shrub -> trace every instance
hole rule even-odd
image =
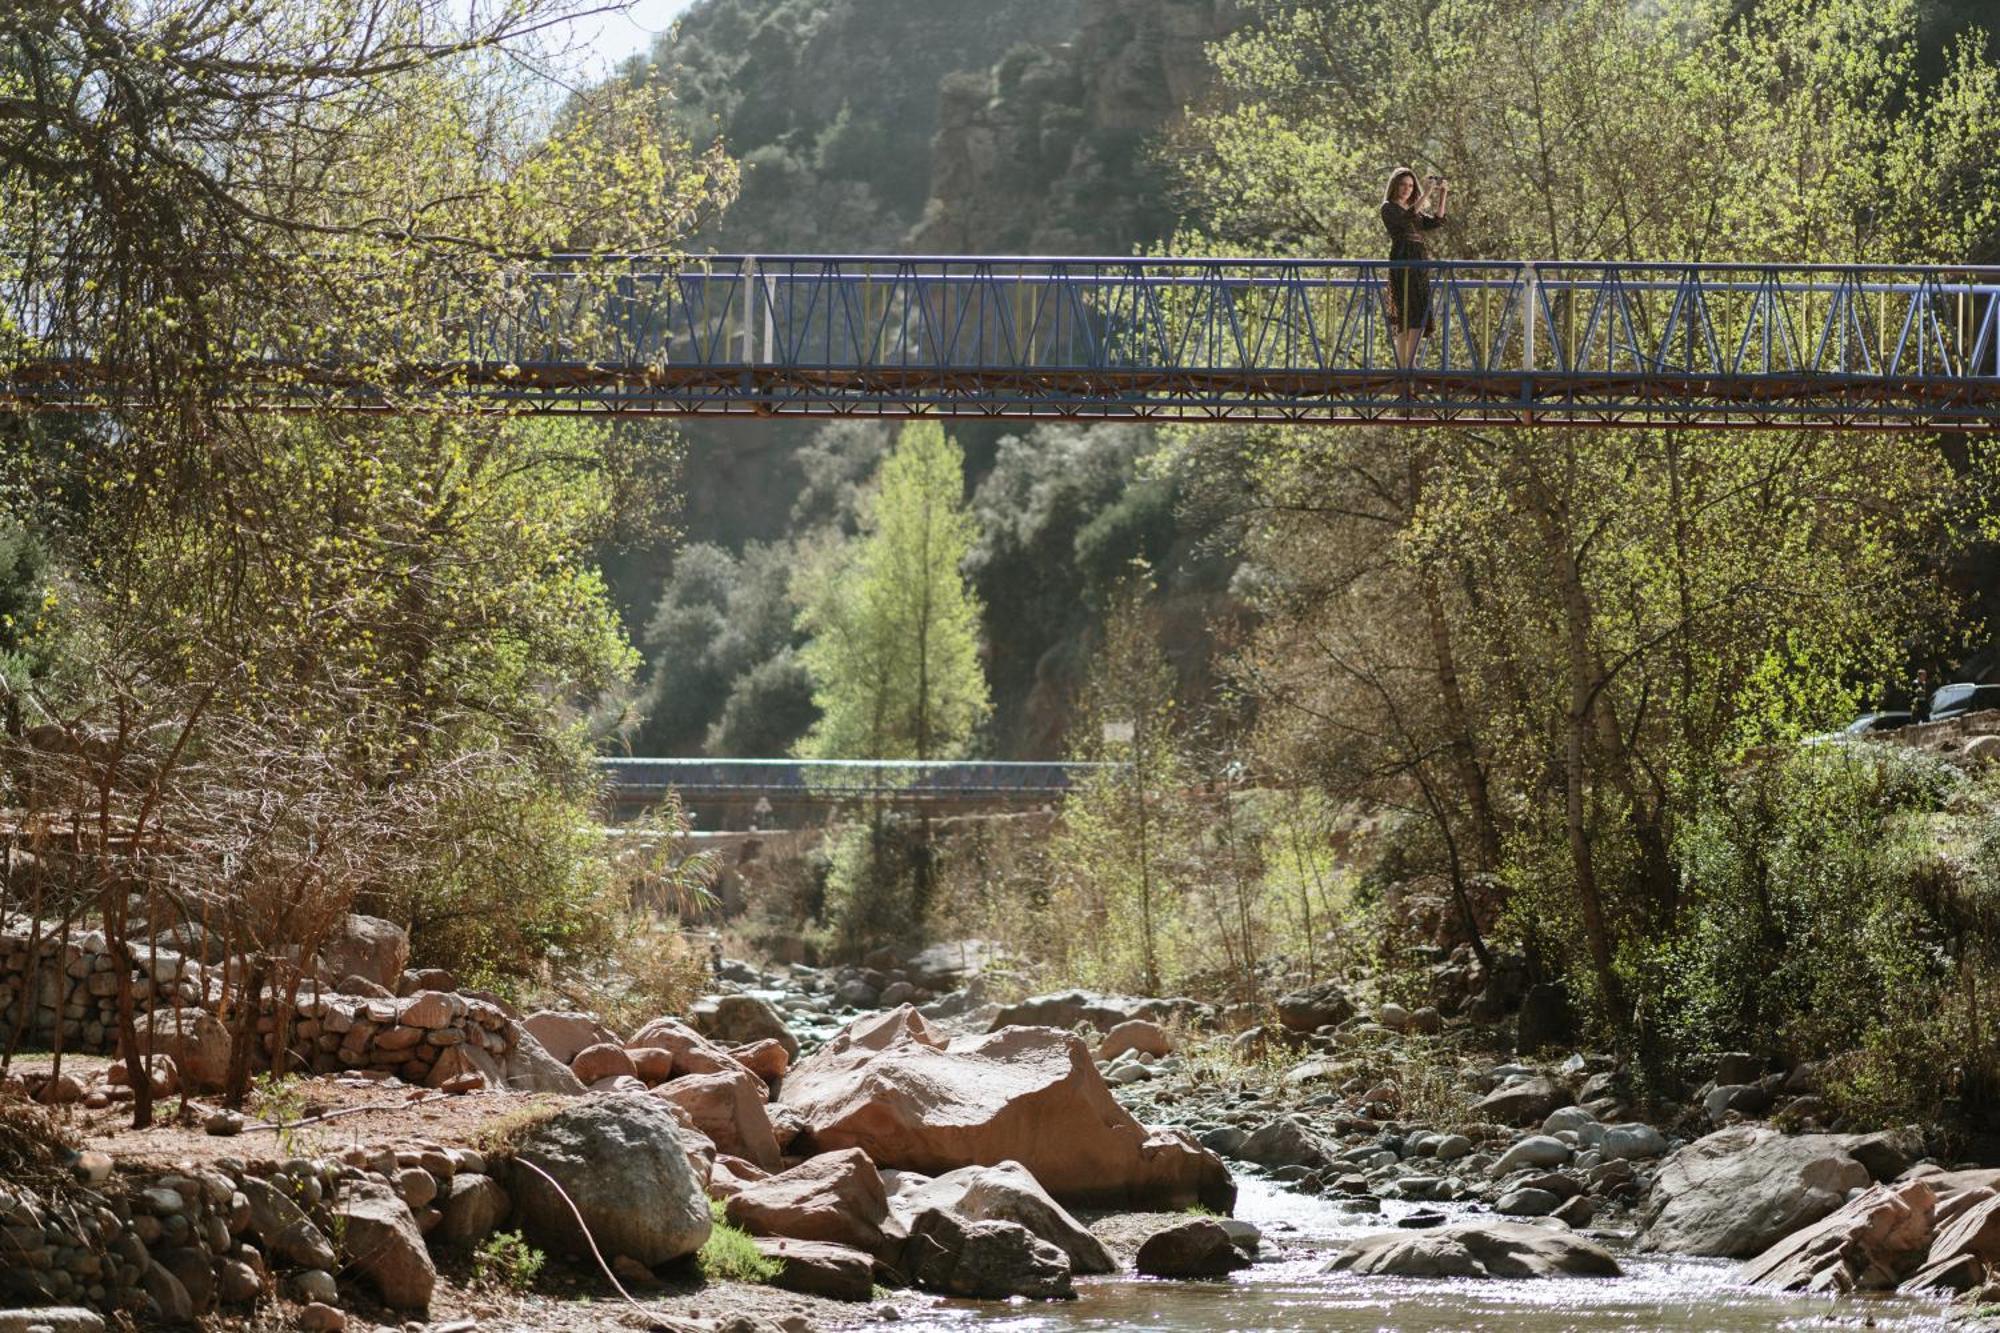
[[[1764,1050],[1801,1060],[1838,1056],[1829,1067],[1829,1095],[1842,1111],[1865,1122],[1936,1116],[1970,1070],[1966,1055],[1979,1047],[1977,1000],[1994,941],[1987,874],[1947,856],[1949,818],[1939,812],[1964,780],[1929,756],[1889,749],[1861,753],[1831,745],[1767,761],[1744,771],[1700,805],[1682,829],[1675,848],[1684,883],[1680,917],[1636,966],[1648,1032],[1666,1058],[1690,1078],[1720,1049]]]
[[[711,1200],[712,1229],[709,1238],[698,1252],[697,1263],[704,1278],[711,1282],[729,1281],[764,1283],[773,1280],[782,1270],[782,1265],[758,1252],[751,1235],[727,1222],[724,1202]]]
[[[532,1289],[546,1261],[543,1252],[527,1243],[519,1232],[496,1232],[477,1248],[473,1256],[475,1283],[482,1285],[500,1287],[516,1293],[524,1293]]]

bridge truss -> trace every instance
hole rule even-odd
[[[421,410],[424,401],[528,412],[731,417],[918,416],[1229,422],[1810,427],[1979,431],[2000,423],[2000,269],[1539,262],[1425,264],[1435,326],[1411,368],[1396,365],[1386,304],[1395,264],[1349,260],[760,256],[549,260],[519,269],[500,294],[437,302],[437,334],[422,353],[355,343],[303,359],[252,328],[222,390],[235,407],[278,410],[325,404],[362,410]],[[100,408],[125,393],[117,368],[95,362],[83,347],[38,340],[35,302],[15,291],[0,323],[15,351],[0,350],[0,404],[60,409]]]

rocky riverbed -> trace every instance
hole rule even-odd
[[[1235,1328],[1460,1327],[1492,1317],[1522,1328],[1751,1327],[1831,1312],[1912,1328],[1968,1316],[2000,1291],[2000,1170],[1935,1159],[1921,1131],[1833,1132],[1811,1072],[1725,1056],[1688,1105],[1656,1122],[1641,1118],[1617,1061],[1588,1051],[1497,1056],[1494,1032],[1422,1007],[1360,1006],[1332,985],[1290,992],[1266,1010],[1223,1012],[1186,1000],[1065,993],[994,1004],[977,947],[827,971],[723,962],[707,999],[622,1033],[584,1012],[516,1012],[495,997],[460,995],[441,974],[401,972],[393,948],[300,1003],[334,1014],[358,994],[368,1043],[345,1069],[301,1083],[316,1113],[286,1127],[219,1114],[203,1099],[225,1052],[185,1043],[147,1065],[162,1095],[186,1094],[187,1117],[144,1136],[114,1131],[131,1074],[102,1060],[50,1079],[24,1064],[13,1093],[67,1103],[100,1137],[57,1178],[48,1161],[1,1197],[0,1272],[15,1298],[73,1304],[82,1328],[106,1312],[172,1319],[270,1308],[303,1328],[430,1319],[460,1328],[563,1324],[546,1303],[581,1293],[633,1302],[659,1327],[759,1329],[905,1324],[1188,1329],[1212,1327],[1222,1298]],[[736,1298],[692,1273],[719,1217],[747,1234],[779,1290]],[[556,1262],[531,1298],[459,1280],[482,1245],[515,1231]],[[455,1040],[448,1018],[487,1005],[501,1055]],[[464,1053],[443,1081],[414,1048]],[[228,1039],[221,1022],[180,1027]]]

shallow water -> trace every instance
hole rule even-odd
[[[1075,1303],[940,1304],[904,1322],[915,1333],[1069,1333],[1086,1330],[1128,1330],[1132,1333],[1456,1333],[1461,1330],[1505,1330],[1509,1333],[1597,1333],[1604,1330],[1684,1330],[1714,1333],[1866,1326],[1898,1331],[1943,1329],[1946,1322],[1939,1304],[1892,1298],[1811,1299],[1736,1285],[1731,1263],[1619,1254],[1627,1275],[1619,1278],[1494,1281],[1361,1278],[1320,1272],[1332,1252],[1346,1239],[1383,1230],[1416,1205],[1389,1202],[1380,1217],[1341,1215],[1324,1201],[1279,1190],[1260,1180],[1242,1179],[1237,1214],[1264,1229],[1266,1260],[1222,1283],[1175,1283],[1125,1277],[1082,1280]]]

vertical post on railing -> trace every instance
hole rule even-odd
[[[1523,264],[1523,301],[1522,310],[1523,332],[1523,372],[1530,375],[1534,372],[1536,363],[1536,309],[1539,303],[1539,283],[1536,265],[1531,262]]]
[[[764,305],[762,357],[765,364],[775,363],[777,342],[775,331],[775,278],[767,272],[763,277]]]
[[[740,284],[743,304],[740,360],[746,366],[755,364],[756,294],[758,274],[757,258],[753,255],[744,257],[740,272]]]
[[[1528,423],[1533,421],[1534,379],[1537,362],[1537,314],[1540,303],[1539,290],[1539,276],[1535,263],[1527,262],[1523,264],[1522,296],[1522,399],[1523,403],[1522,422]]]

